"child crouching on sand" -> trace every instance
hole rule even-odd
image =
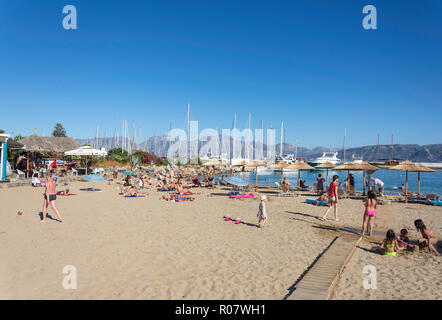
[[[262,197],[261,195],[261,200],[259,206],[258,215],[257,213],[258,221],[258,227],[263,228],[264,226],[264,225],[268,219],[266,208],[267,197],[264,194]]]
[[[396,256],[396,255],[398,251],[404,249],[400,247],[399,248],[394,231],[390,229],[390,230],[387,231],[386,236],[381,245],[380,249],[383,250],[383,254],[385,255],[392,256]]]
[[[438,238],[436,234],[432,231],[427,228],[424,223],[421,219],[414,220],[414,224],[418,231],[420,231],[423,238],[423,239],[419,240],[419,245],[423,250],[426,246],[427,247],[429,251],[435,253],[435,255],[439,256],[439,254],[436,248],[434,247],[436,246],[438,242]]]

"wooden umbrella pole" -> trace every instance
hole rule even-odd
[[[365,179],[366,175],[365,177],[365,171],[363,171],[363,195],[365,195],[366,191],[366,187],[365,184],[366,186]]]
[[[300,187],[300,170],[298,170],[298,192],[301,188]]]
[[[327,167],[326,172],[326,188],[328,185],[328,170],[329,170]]]
[[[405,202],[408,202],[408,171],[406,171],[406,177],[405,192]]]
[[[420,172],[418,172],[418,196],[420,196]]]

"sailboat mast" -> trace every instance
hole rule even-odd
[[[394,160],[394,134],[392,134],[391,150],[391,160]]]
[[[379,162],[380,152],[380,136],[378,133],[378,137],[377,152],[377,162]]]
[[[343,150],[343,162],[345,162],[346,158],[346,127],[344,130],[344,135]]]
[[[281,131],[280,146],[280,156],[282,156],[283,146],[283,136],[284,134],[283,121],[281,121]]]
[[[188,104],[187,109],[187,147],[188,161],[190,164],[190,104]]]

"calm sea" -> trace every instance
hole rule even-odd
[[[387,193],[392,194],[399,192],[401,185],[405,183],[405,172],[398,171],[394,170],[380,169],[373,174],[372,177],[376,177],[383,181],[385,185],[384,188]],[[422,193],[435,193],[442,196],[442,170],[438,170],[433,173],[420,173],[420,185]],[[275,185],[275,182],[280,182],[281,178],[280,173],[258,173],[258,185]],[[321,173],[324,178],[326,177],[326,171],[301,171],[301,179],[306,180],[307,185],[312,186],[316,180],[318,173]],[[418,180],[418,174],[409,172],[408,175],[408,188],[409,192],[417,192]],[[356,190],[363,190],[363,173],[356,171],[352,173],[354,177]],[[292,185],[297,185],[298,176],[297,172],[284,172],[284,178],[285,176]],[[340,181],[343,182],[347,177],[347,171],[335,171],[329,170],[329,182],[331,181],[331,177],[335,174],[340,175]],[[244,178],[249,184],[254,185],[256,176],[254,172],[244,173]],[[242,177],[242,173],[236,173],[236,176]]]

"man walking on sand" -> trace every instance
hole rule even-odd
[[[47,209],[50,203],[58,217],[58,221],[62,223],[62,219],[58,210],[56,206],[56,184],[52,176],[51,172],[47,172],[46,177],[47,183],[46,181],[45,188],[44,198],[43,211],[42,218],[41,222],[45,222],[46,219]]]

